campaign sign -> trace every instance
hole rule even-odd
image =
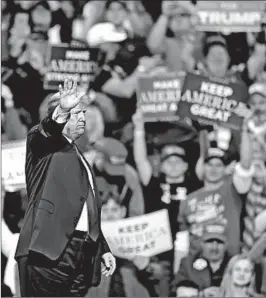
[[[144,121],[148,122],[165,121],[172,121],[180,119],[177,113],[178,103],[180,99],[183,81],[186,74],[181,72],[179,73],[170,73],[159,76],[147,76],[139,78],[138,82],[137,93],[137,102],[138,108],[143,114]]]
[[[260,32],[260,23],[262,19],[262,15],[264,10],[264,1],[198,1],[197,4],[198,15],[198,19],[197,30],[202,31],[211,31],[228,33],[233,32]]]
[[[90,82],[93,80],[98,67],[98,59],[99,49],[93,49],[80,47],[70,46],[67,44],[61,44],[55,46],[51,44],[49,53],[47,57],[47,61],[48,69],[44,77],[44,88],[50,90],[58,90],[58,85],[63,83],[65,79],[72,80],[77,80],[78,84],[80,85],[89,87]]]
[[[2,178],[3,186],[6,191],[13,192],[23,188],[25,188],[26,183],[25,182],[25,170],[26,148],[26,141],[24,140],[22,141],[18,141],[3,143],[2,146]]]
[[[166,209],[147,214],[130,218],[106,222],[102,221],[101,225],[103,233],[108,243],[113,254],[118,257],[127,259],[131,259],[136,256],[141,256],[150,257],[171,250],[173,246],[168,213]]]
[[[205,76],[189,73],[188,73],[185,79],[179,104],[178,110],[178,114],[183,117],[188,117],[194,120],[198,120],[200,122],[212,124],[217,124],[231,129],[238,130],[241,128],[243,122],[243,118],[247,112],[247,108],[246,104],[248,97],[248,91],[246,85],[239,83],[228,83],[223,80],[213,79]]]

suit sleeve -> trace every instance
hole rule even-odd
[[[53,120],[55,109],[46,117],[40,122],[40,124],[32,128],[29,132],[27,137],[27,141],[28,145],[32,152],[35,157],[41,158],[48,154],[56,152],[60,148],[57,148],[57,144],[56,140],[57,140],[61,137],[64,126],[66,122],[66,118],[61,121],[57,121]]]
[[[102,246],[102,255],[106,253],[111,252],[111,251],[107,242],[103,234],[102,230],[100,230],[100,235],[99,235]]]

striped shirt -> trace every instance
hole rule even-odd
[[[266,193],[262,184],[258,184],[255,180],[253,180],[250,191],[248,192],[245,205],[246,213],[244,219],[243,245],[243,251],[246,252],[250,251],[254,244],[258,238],[258,237],[255,232],[255,219],[262,211],[266,210]]]

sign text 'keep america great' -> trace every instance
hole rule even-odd
[[[218,81],[214,79],[200,75],[188,73],[185,79],[182,91],[182,93],[178,108],[178,114],[183,117],[188,117],[192,119],[211,124],[215,123],[232,129],[239,130],[242,125],[243,117],[247,111],[246,101],[247,103],[248,94],[246,86],[240,83],[227,83],[223,81]]]

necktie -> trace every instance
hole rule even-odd
[[[92,240],[96,241],[99,235],[99,213],[96,198],[92,189],[93,186],[94,188],[94,185],[91,186],[89,182],[90,193],[87,197],[87,201],[86,202],[87,204],[89,229],[89,234]],[[93,177],[93,174],[88,163],[86,161],[82,154],[79,150],[77,146],[73,142],[73,145],[78,155],[85,167],[87,172],[90,171],[91,176]],[[88,175],[89,177],[89,172]]]

